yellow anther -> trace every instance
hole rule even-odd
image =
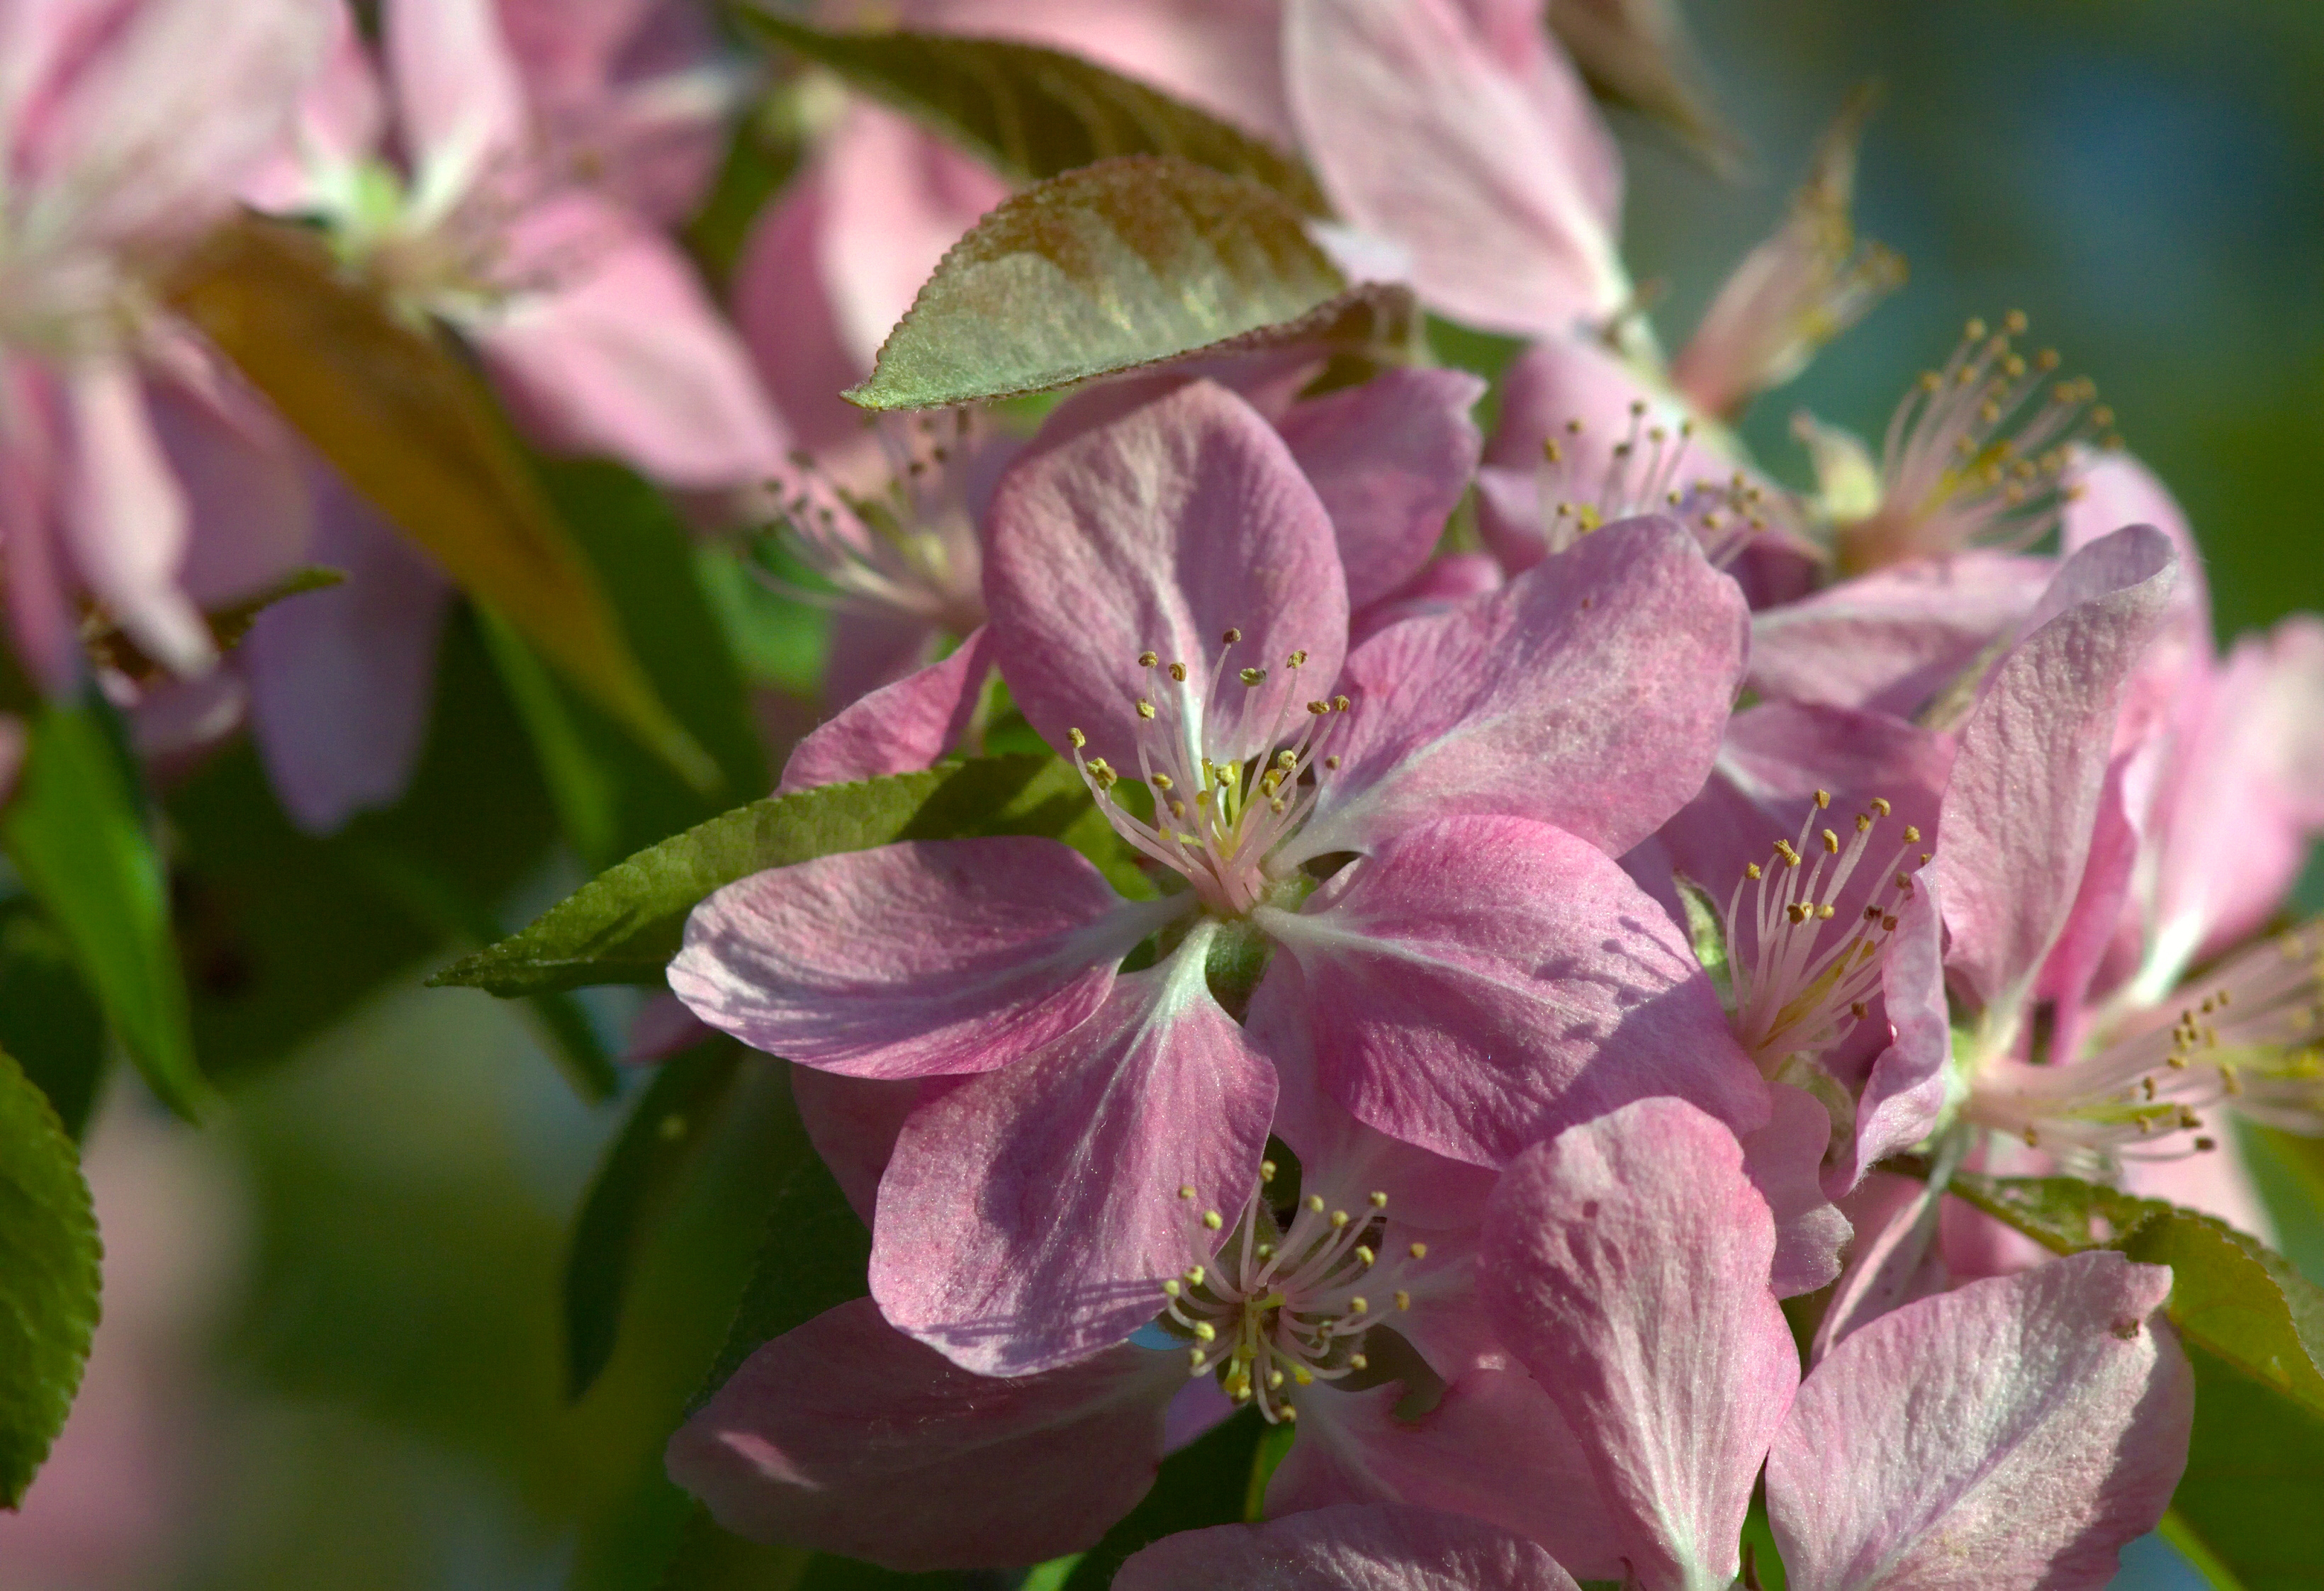
[[[1141,667],[1149,668],[1156,667],[1159,660],[1157,652],[1148,650],[1141,653],[1139,658],[1139,663]]]
[[[1325,1203],[1320,1195],[1310,1195],[1305,1201],[1307,1208],[1314,1213],[1323,1213],[1325,1208]]]
[[[1903,839],[1906,844],[1918,843],[1922,837],[1917,826],[1908,825],[1904,832]]]
[[[1189,1284],[1198,1286],[1202,1284],[1206,1275],[1205,1267],[1198,1264],[1188,1267],[1183,1274],[1185,1281]]]
[[[1797,867],[1803,860],[1788,841],[1780,839],[1775,842],[1775,851],[1789,867]]]
[[[1277,1164],[1270,1160],[1262,1160],[1259,1165],[1260,1175],[1263,1182],[1272,1182],[1277,1173]]]
[[[1351,1314],[1360,1315],[1368,1312],[1369,1308],[1368,1301],[1364,1297],[1359,1295],[1349,1299],[1349,1310]]]
[[[1286,657],[1286,666],[1295,669],[1304,667],[1308,658],[1309,654],[1305,648],[1293,651]]]
[[[1157,709],[1152,702],[1140,698],[1136,703],[1136,713],[1141,720],[1151,721],[1157,717]]]
[[[1754,881],[1759,880],[1763,876],[1763,872],[1760,867],[1756,863],[1747,863],[1746,875],[1748,879]]]
[[[1295,1365],[1292,1374],[1293,1379],[1296,1384],[1303,1387],[1313,1385],[1314,1378],[1313,1373],[1308,1367],[1303,1365]]]
[[[1168,665],[1167,672],[1174,682],[1183,683],[1188,678],[1188,672],[1185,664],[1181,661],[1175,661]]]
[[[1366,1356],[1358,1353],[1351,1355],[1348,1363],[1350,1368],[1360,1371],[1368,1367],[1368,1359]]]
[[[1328,703],[1321,701],[1311,701],[1306,705],[1306,709],[1311,715],[1321,717],[1329,713],[1330,709]]]
[[[1828,828],[1821,831],[1821,836],[1824,848],[1828,854],[1837,854],[1840,850],[1839,837],[1835,832]]]
[[[1201,1342],[1207,1343],[1215,1339],[1217,1334],[1215,1327],[1208,1322],[1197,1322],[1193,1329],[1194,1337]]]
[[[1809,914],[1807,906],[1802,903],[1792,903],[1785,907],[1785,913],[1788,920],[1794,925],[1806,922]]]
[[[1835,906],[1830,903],[1821,903],[1815,907],[1815,915],[1819,920],[1830,920],[1835,915]]]
[[[1182,1285],[1175,1277],[1165,1281],[1162,1290],[1167,1297],[1175,1299],[1180,1296],[1182,1292]]]
[[[1278,1389],[1283,1385],[1286,1379],[1284,1373],[1278,1369],[1270,1371],[1267,1377],[1267,1384],[1271,1389]]]
[[[1337,754],[1327,756],[1324,759],[1324,766],[1327,770],[1336,771],[1342,765],[1342,759]]]
[[[1352,1251],[1362,1265],[1369,1267],[1376,1262],[1377,1255],[1369,1246],[1360,1245]]]
[[[1203,1226],[1213,1231],[1220,1230],[1222,1227],[1222,1214],[1214,1209],[1204,1211],[1201,1219]]]
[[[1868,814],[1859,814],[1855,818],[1855,825],[1857,832],[1860,833],[1868,832],[1873,824],[1873,820]]]
[[[1334,1230],[1344,1228],[1349,1223],[1351,1218],[1348,1211],[1342,1209],[1337,1209],[1331,1212],[1330,1224]]]
[[[1332,705],[1335,711],[1342,712],[1349,711],[1352,704],[1351,699],[1343,694],[1333,698]]]
[[[1263,683],[1267,676],[1267,672],[1264,668],[1256,667],[1240,669],[1239,677],[1247,687],[1254,687]]]
[[[1374,1191],[1368,1195],[1368,1201],[1374,1209],[1384,1209],[1388,1202],[1388,1194],[1382,1191]]]
[[[1239,643],[1241,639],[1241,632],[1239,628],[1230,627],[1223,631],[1221,638],[1222,645],[1230,646]]]
[[[1423,1242],[1414,1242],[1408,1246],[1408,1253],[1411,1258],[1416,1260],[1425,1259],[1428,1252],[1428,1246]]]
[[[1831,798],[1830,792],[1824,789],[1819,788],[1812,793],[1815,804],[1820,810],[1829,808]]]
[[[1069,740],[1074,749],[1080,750],[1086,746],[1086,738],[1082,731],[1077,728],[1070,728],[1069,732]]]
[[[1177,1197],[1183,1200],[1192,1200],[1197,1197],[1196,1190],[1191,1185],[1183,1185],[1179,1188]]]
[[[1410,1295],[1408,1292],[1399,1289],[1394,1295],[1395,1303],[1397,1310],[1406,1311],[1410,1308]]]
[[[1207,1359],[1203,1350],[1199,1348],[1189,1349],[1189,1358],[1190,1367],[1193,1372],[1199,1372],[1205,1368]]]

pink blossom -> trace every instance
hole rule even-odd
[[[646,81],[625,80],[605,60],[550,55],[537,99],[514,45],[567,46],[519,6],[513,36],[491,0],[397,0],[385,6],[377,67],[341,12],[335,64],[305,110],[290,158],[253,189],[269,207],[321,216],[349,268],[374,282],[405,315],[440,317],[472,339],[512,409],[534,440],[553,450],[612,454],[670,486],[705,490],[753,484],[779,469],[785,441],[735,339],[680,253],[656,228],[671,206],[666,170],[628,154],[715,126],[724,105],[699,52]],[[595,36],[612,52],[626,36],[618,26]],[[628,7],[632,29],[654,20]],[[404,161],[388,161],[391,134]]]
[[[1485,1229],[1480,1283],[1495,1327],[1574,1427],[1593,1433],[1587,1452],[1632,1580],[1648,1591],[1725,1587],[1738,1572],[1738,1536],[1764,1459],[1768,1512],[1790,1582],[1805,1591],[1887,1586],[2104,1586],[2119,1548],[2159,1519],[2183,1467],[2192,1402],[2191,1374],[2161,1311],[2170,1273],[2101,1251],[1919,1300],[1866,1325],[1825,1356],[1803,1382],[1790,1332],[1767,1288],[1775,1228],[1729,1130],[1681,1100],[1648,1099],[1564,1132],[1515,1162],[1494,1197]]]
[[[253,470],[280,469],[280,432],[156,299],[158,276],[232,206],[235,183],[280,133],[323,40],[311,7],[259,3],[218,5],[146,0],[138,4],[0,6],[0,148],[7,196],[0,223],[0,529],[10,621],[18,654],[47,689],[62,692],[81,676],[81,603],[95,603],[152,658],[181,676],[205,670],[216,654],[198,604],[219,593],[190,590],[198,550],[234,563],[245,538],[300,538],[302,502],[261,492],[223,524],[204,519],[152,404],[162,387],[189,413],[207,410],[219,444],[240,450]]]
[[[1183,1190],[1153,1192],[1175,1220],[1178,1269],[1139,1301],[1149,1321],[1130,1343],[1102,1343],[1071,1364],[1001,1379],[974,1375],[882,1322],[868,1300],[840,1308],[762,1347],[670,1444],[669,1470],[732,1530],[914,1568],[1023,1561],[1084,1548],[1137,1499],[1164,1448],[1167,1414],[1199,1386],[1220,1410],[1248,1404],[1299,1434],[1269,1485],[1268,1509],[1295,1514],[1347,1501],[1423,1502],[1552,1540],[1574,1560],[1614,1567],[1575,1439],[1529,1378],[1511,1371],[1482,1327],[1472,1290],[1475,1226],[1493,1180],[1365,1129],[1320,1093],[1311,1074],[1288,1069],[1275,1129],[1301,1155],[1297,1200],[1265,1163],[1231,1219]],[[892,1509],[898,1485],[940,1484],[947,1503],[899,1522]],[[1401,1399],[1426,1404],[1417,1418],[1391,1417]]]
[[[1475,604],[1390,626],[1350,655],[1337,695],[1301,685],[1342,676],[1348,601],[1332,520],[1282,438],[1240,399],[1196,382],[1114,418],[1039,442],[1001,486],[985,549],[991,646],[1017,704],[1050,743],[1070,749],[1107,816],[1175,893],[1121,900],[1081,856],[1050,841],[943,841],[831,857],[733,884],[696,908],[670,984],[706,1021],[798,1063],[857,1077],[959,1079],[913,1109],[880,1186],[872,1286],[888,1318],[975,1369],[1013,1373],[1064,1361],[1135,1326],[1181,1237],[1153,1189],[1190,1184],[1208,1205],[1230,1203],[1257,1166],[1277,1087],[1270,1063],[1208,989],[1205,959],[1245,966],[1253,1024],[1311,1035],[1324,1088],[1370,1126],[1453,1159],[1495,1164],[1547,1129],[1651,1091],[1682,1092],[1750,1127],[1766,1106],[1683,937],[1613,862],[1699,786],[1740,667],[1740,602],[1681,529],[1661,521],[1614,527]],[[1159,961],[1118,975],[1121,956],[1158,930]],[[1117,791],[1130,768],[1152,794],[1152,819]],[[1319,889],[1306,861],[1354,853]]]

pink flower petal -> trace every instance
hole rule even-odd
[[[2048,560],[1970,551],[1948,559],[1909,562],[1842,582],[1819,593],[1755,615],[1749,683],[1766,697],[1865,708],[1908,717],[1960,676],[1988,646],[2012,632],[2038,599],[2054,567]]]
[[[887,1325],[868,1298],[836,1307],[761,1348],[671,1439],[665,1458],[671,1479],[703,1500],[723,1528],[749,1539],[811,1548],[908,1571],[1032,1562],[1088,1548],[1148,1489],[1161,1455],[1163,1407],[1186,1379],[1182,1358],[1122,1347],[1065,1369],[1009,1380],[970,1374]]]
[[[1830,1168],[1826,1187],[1835,1197],[1856,1186],[1878,1160],[1920,1143],[1940,1122],[1947,1095],[1946,1067],[1951,1057],[1951,1027],[1944,986],[1941,902],[1937,885],[1923,877],[1904,906],[1882,970],[1883,1002],[1894,1036],[1875,1060],[1859,1095],[1853,1145]]]
[[[383,9],[383,46],[403,141],[421,189],[462,196],[488,167],[511,161],[525,151],[531,125],[524,88],[493,0],[396,0]]]
[[[1273,1073],[1208,992],[1203,970],[1208,935],[1199,930],[1159,966],[1117,979],[1108,1000],[1083,1025],[1014,1063],[925,1101],[907,1121],[880,1188],[871,1271],[872,1292],[890,1320],[973,1371],[1013,1375],[1074,1361],[1126,1338],[1161,1311],[1164,1282],[1212,1255],[1219,1239],[1199,1219],[1216,1209],[1228,1226],[1255,1186],[1276,1091]]]
[[[512,270],[535,269],[553,283],[547,290],[516,299],[502,317],[472,328],[487,364],[529,435],[547,448],[617,457],[667,485],[697,490],[759,484],[782,468],[788,443],[757,382],[746,353],[675,245],[627,214],[591,196],[571,193],[530,209],[512,228]]]
[[[2168,603],[2176,562],[2166,537],[2149,528],[2133,526],[2082,549],[2067,561],[2035,610],[2029,632],[2002,661],[1965,727],[1941,816],[1939,850],[1931,867],[1951,938],[1947,964],[1960,987],[1987,1011],[1988,1042],[1997,1047],[2013,1029],[2040,966],[2064,924],[2082,874],[2124,689]]]
[[[393,802],[406,787],[420,756],[434,696],[435,658],[452,590],[440,572],[328,466],[313,460],[307,474],[316,515],[313,558],[346,575],[342,585],[284,600],[260,613],[241,651],[251,677],[254,734],[272,785],[292,820],[310,832],[332,832],[357,812]]]
[[[1164,903],[1125,904],[1081,854],[1049,839],[1005,837],[905,842],[834,855],[756,874],[716,891],[693,910],[669,984],[706,1022],[770,1054],[853,1076],[891,1078],[989,1071],[1029,1054],[1075,1028],[1105,1001],[1118,960],[1171,914]]]
[[[1587,1450],[1633,1575],[1648,1586],[1724,1586],[1738,1570],[1737,1544],[1758,1467],[1799,1382],[1796,1347],[1767,1283],[1775,1246],[1774,1219],[1744,1169],[1742,1149],[1728,1128],[1681,1100],[1646,1099],[1530,1150],[1508,1173],[1487,1220],[1480,1277],[1490,1319],[1575,1430],[1591,1433]]]
[[[1443,614],[1410,620],[1379,633],[1349,657],[1346,678],[1356,705],[1331,747],[1343,765],[1327,778],[1314,816],[1277,856],[1288,863],[1338,851],[1366,851],[1413,823],[1461,814],[1505,814],[1557,825],[1617,855],[1646,838],[1698,792],[1711,768],[1742,670],[1748,621],[1739,592],[1705,562],[1692,538],[1672,521],[1650,519],[1606,528],[1487,597]]]
[[[794,1103],[809,1142],[827,1166],[853,1211],[869,1228],[874,1217],[878,1187],[905,1123],[932,1085],[947,1086],[948,1080],[859,1078],[795,1065],[788,1070]]]
[[[1852,1236],[1849,1220],[1831,1201],[1820,1182],[1820,1170],[1833,1123],[1824,1106],[1806,1091],[1779,1083],[1770,1088],[1771,1116],[1767,1125],[1742,1137],[1746,1173],[1769,1207],[1776,1225],[1771,1289],[1779,1299],[1814,1292],[1840,1275],[1842,1253]]]
[[[107,359],[84,363],[69,373],[64,385],[73,438],[64,482],[63,524],[75,560],[93,595],[107,605],[116,623],[153,658],[181,676],[202,672],[216,659],[209,630],[180,584],[189,520],[188,505],[153,429],[138,376],[125,362]]]
[[[1573,1579],[1540,1546],[1488,1524],[1424,1508],[1344,1505],[1296,1515],[1259,1526],[1225,1525],[1171,1536],[1143,1550],[1124,1563],[1113,1580],[1114,1591],[1179,1591],[1197,1586],[1245,1587],[1254,1591],[1575,1591]]]
[[[147,410],[188,512],[188,550],[178,579],[187,596],[200,608],[217,609],[261,593],[302,564],[318,561],[311,547],[313,513],[304,462],[307,452],[274,409],[189,339],[178,350],[190,355],[190,381],[148,379],[143,387]]]
[[[1356,612],[1351,619],[1351,646],[1358,644],[1389,626],[1407,619],[1440,613],[1497,590],[1505,583],[1501,567],[1490,553],[1448,553],[1429,560],[1406,584],[1383,600]]]
[[[1379,601],[1404,585],[1432,553],[1476,465],[1482,441],[1469,411],[1486,388],[1482,380],[1460,371],[1394,367],[1361,384],[1294,405],[1277,422],[1278,430],[1326,508],[1336,532],[1351,610]]]
[[[1127,774],[1138,769],[1135,701],[1174,687],[1164,672],[1139,666],[1142,652],[1187,665],[1189,682],[1175,687],[1208,756],[1228,761],[1257,755],[1286,689],[1320,697],[1341,670],[1348,603],[1330,518],[1277,433],[1243,400],[1209,381],[1185,385],[1125,415],[1034,449],[1002,478],[987,522],[986,600],[999,664],[1019,709],[1050,744],[1064,747],[1073,728],[1085,731],[1090,751]],[[1213,665],[1228,629],[1241,632],[1212,693]],[[1255,691],[1236,676],[1243,666],[1270,670],[1269,685]],[[1304,668],[1284,667],[1293,651],[1306,653]]]
[[[2118,1549],[2159,1521],[2184,1465],[2192,1404],[2192,1377],[2160,1309],[2171,1283],[2168,1271],[2094,1251],[1915,1302],[1863,1329],[1837,1348],[1804,1383],[1767,1459],[1769,1517],[1793,1586],[1805,1591],[2040,1586],[2063,1591],[2097,1591],[2113,1578]]]
[[[1408,1503],[1476,1519],[1540,1542],[1573,1571],[1594,1578],[1620,1577],[1620,1544],[1600,1504],[1584,1450],[1555,1404],[1523,1369],[1504,1363],[1468,1368],[1452,1380],[1429,1412],[1408,1421],[1394,1416],[1404,1389],[1397,1383],[1351,1393],[1331,1391],[1303,1399],[1297,1439],[1269,1482],[1267,1501],[1269,1515],[1292,1516],[1349,1503]]]
[[[1618,158],[1572,64],[1545,47],[1524,71],[1500,58],[1452,0],[1289,0],[1285,17],[1285,68],[1292,110],[1305,146],[1342,216],[1360,227],[1405,245],[1422,296],[1453,317],[1490,330],[1562,336],[1579,323],[1603,321],[1630,295],[1613,237],[1618,198]]]
[[[1297,1016],[1259,1009],[1274,1000],[1305,1014],[1325,1087],[1360,1118],[1383,1132],[1460,1161],[1498,1166],[1550,1132],[1651,1093],[1688,1097],[1746,1129],[1766,1121],[1766,1085],[1732,1038],[1716,995],[1679,931],[1608,857],[1571,834],[1517,818],[1456,818],[1416,828],[1339,875],[1298,914],[1261,906],[1254,919],[1283,947],[1254,1000],[1253,1026],[1296,1022]]]
[[[777,794],[928,768],[955,748],[976,710],[991,665],[987,631],[980,627],[947,658],[862,697],[804,739],[786,763]]]
[[[754,222],[734,269],[731,287],[734,321],[780,420],[798,444],[828,468],[840,468],[844,455],[870,444],[862,414],[838,395],[867,376],[871,369],[843,341],[832,297],[819,265],[820,235],[830,225],[826,175],[818,161],[809,166]]]

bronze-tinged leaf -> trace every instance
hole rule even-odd
[[[171,286],[170,299],[353,484],[476,600],[500,614],[580,688],[690,780],[706,786],[718,777],[712,760],[667,711],[640,667],[598,583],[509,438],[486,393],[441,339],[401,323],[375,297],[337,272],[321,240],[303,228],[253,216],[226,225],[189,258]]]
[[[1316,340],[1349,317],[1377,322],[1380,289],[1364,289],[1342,304],[1347,283],[1306,232],[1301,214],[1269,188],[1173,156],[1131,155],[1107,160],[1041,183],[1000,206],[950,250],[881,350],[872,379],[844,396],[867,409],[904,409],[953,405],[1037,392],[1189,354]]]

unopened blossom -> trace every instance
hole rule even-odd
[[[1043,1558],[1084,1549],[1129,1508],[1161,1456],[1173,1413],[1200,1390],[1218,1412],[1246,1405],[1297,1435],[1269,1484],[1268,1511],[1293,1513],[1349,1502],[1425,1503],[1552,1540],[1574,1561],[1615,1568],[1602,1523],[1590,1506],[1580,1445],[1541,1391],[1491,1343],[1474,1297],[1475,1228],[1493,1178],[1391,1141],[1352,1121],[1294,1068],[1274,1126],[1301,1155],[1296,1173],[1268,1162],[1235,1210],[1207,1207],[1190,1186],[1150,1191],[1177,1222],[1180,1267],[1146,1296],[1152,1320],[1128,1342],[1105,1343],[1074,1364],[1001,1379],[972,1375],[879,1320],[867,1301],[832,1311],[761,1348],[669,1444],[669,1473],[739,1534],[857,1555],[895,1568],[963,1568]],[[942,1476],[945,1503],[899,1519],[892,1500],[908,1476]],[[1425,1411],[1400,1420],[1391,1411],[1416,1401]]]
[[[1586,1451],[1630,1582],[1646,1591],[1723,1591],[1738,1573],[1738,1538],[1763,1463],[1767,1513],[1790,1583],[1804,1591],[1871,1591],[1877,1587],[2100,1586],[2113,1576],[2118,1549],[2158,1521],[2185,1465],[2193,1378],[2162,1311],[2171,1273],[2099,1251],[1922,1299],[1871,1320],[1824,1355],[1803,1381],[1791,1332],[1766,1284],[1775,1249],[1774,1222],[1728,1129],[1682,1101],[1649,1099],[1563,1133],[1517,1160],[1495,1195],[1484,1234],[1480,1281],[1495,1328],[1575,1429],[1592,1433]]]
[[[83,11],[12,0],[0,13],[0,540],[9,624],[17,657],[45,688],[61,693],[87,676],[83,631],[115,629],[166,673],[199,675],[217,657],[202,606],[254,594],[298,561],[306,511],[279,425],[162,304],[161,280],[183,252],[231,211],[235,184],[278,137],[325,41],[321,16],[310,5],[255,0],[223,5],[152,0],[112,8],[101,27]],[[189,464],[253,488],[213,504],[186,478]]]
[[[1977,549],[2015,551],[2030,547],[2056,528],[2068,494],[2077,444],[2094,437],[2112,441],[2112,410],[2096,401],[2096,385],[2084,378],[2060,378],[2060,355],[2049,348],[2024,354],[2015,341],[2027,330],[2026,317],[2012,311],[1997,331],[1973,318],[1943,367],[1923,372],[1894,413],[1877,456],[1857,437],[1803,417],[1796,428],[1811,452],[1818,480],[1817,509],[1840,567],[1849,574]]]
[[[824,858],[732,884],[696,908],[670,985],[706,1021],[797,1063],[861,1078],[965,1077],[912,1108],[880,1182],[871,1281],[887,1318],[973,1369],[1009,1373],[1065,1362],[1136,1327],[1184,1237],[1154,1188],[1192,1186],[1204,1208],[1231,1208],[1254,1179],[1276,1094],[1273,1065],[1211,990],[1210,963],[1228,997],[1313,1044],[1323,1089],[1370,1127],[1452,1159],[1492,1165],[1550,1127],[1654,1090],[1694,1097],[1748,1128],[1765,1116],[1764,1085],[1738,1052],[1683,937],[1613,863],[1700,786],[1740,666],[1741,602],[1678,527],[1651,520],[1613,527],[1480,602],[1394,625],[1347,653],[1347,589],[1333,522],[1279,434],[1238,398],[1204,382],[1034,447],[1001,483],[987,529],[985,595],[991,654],[1026,719],[1082,768],[1095,800],[1165,892],[1124,899],[1082,855],[1052,840],[926,841]],[[1149,934],[1158,961],[1130,973],[1116,968]]]

